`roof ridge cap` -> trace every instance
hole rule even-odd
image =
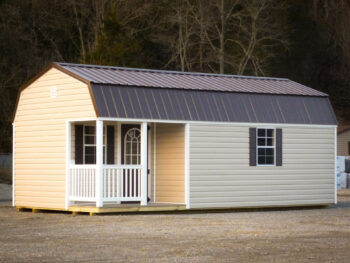
[[[154,73],[167,74],[185,75],[196,76],[219,77],[229,78],[252,79],[264,80],[285,81],[291,81],[287,78],[268,77],[258,76],[237,75],[231,74],[219,74],[215,73],[193,72],[187,72],[168,70],[159,70],[153,69],[135,68],[126,67],[108,66],[98,65],[86,64],[70,63],[60,62],[53,62],[56,64],[60,66],[84,67],[89,68],[97,68],[114,70],[127,71]]]

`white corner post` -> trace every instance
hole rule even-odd
[[[147,141],[148,135],[147,122],[142,122],[144,123],[141,123],[141,169],[141,205],[146,207],[147,203],[147,192],[148,188],[147,183],[148,178],[147,177]]]
[[[13,146],[12,153],[12,206],[15,206],[15,125],[13,122],[13,131],[12,129],[13,134],[13,138],[12,145]]]
[[[154,123],[153,135],[153,202],[156,202],[156,144],[156,131],[157,123]]]
[[[70,173],[71,155],[71,122],[67,121],[66,124],[66,179],[65,177],[66,183],[65,185],[66,189],[65,203],[65,207],[66,211],[69,207],[70,205],[69,195],[70,197]]]
[[[334,204],[337,204],[337,127],[335,127],[334,130]]]
[[[186,208],[189,209],[190,209],[190,125],[191,124],[187,123],[185,125],[185,198]]]
[[[102,207],[103,205],[103,201],[102,197],[103,193],[103,121],[98,119],[96,121],[96,206],[98,207]]]

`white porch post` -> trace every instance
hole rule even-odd
[[[121,136],[121,122],[118,122],[117,125],[117,141],[116,145],[117,149],[117,165],[121,165],[121,153],[121,145],[122,141]],[[122,174],[120,169],[117,169],[117,197],[120,198],[121,196],[121,192],[122,188],[121,183],[121,178]],[[120,204],[121,203],[120,201],[116,201],[116,204]]]
[[[97,121],[96,119],[96,206],[98,207],[102,207],[103,205],[103,201],[102,197],[103,193],[103,121],[98,119]]]
[[[141,205],[146,207],[147,203],[147,142],[148,134],[147,136],[148,131],[147,126],[147,122],[143,122],[141,125],[141,167],[142,165],[141,174]]]
[[[185,125],[185,198],[186,208],[189,209],[190,209],[190,162],[190,125],[191,124],[187,123]]]
[[[65,183],[66,191],[66,196],[65,209],[68,209],[70,205],[70,199],[69,201],[70,195],[70,173],[71,155],[71,122],[67,121],[66,124],[66,185]]]

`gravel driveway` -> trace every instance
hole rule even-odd
[[[0,207],[0,262],[164,262],[350,262],[350,204],[350,191],[339,197],[340,206],[323,209],[291,210],[247,212],[160,214],[140,214],[93,216],[80,215],[74,216],[63,213],[45,213],[17,212],[14,208],[4,205]]]

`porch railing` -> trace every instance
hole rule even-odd
[[[70,188],[69,199],[72,201],[96,201],[96,165],[74,165],[69,168],[69,175],[70,183],[69,181]]]
[[[102,202],[141,201],[141,173],[142,165],[104,165],[102,169]],[[69,199],[71,201],[96,201],[97,186],[96,165],[71,165],[69,169],[70,188]]]

